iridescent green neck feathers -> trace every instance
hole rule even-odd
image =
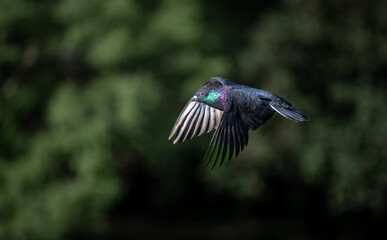
[[[221,93],[219,91],[213,90],[213,92],[212,90],[204,100],[205,100],[205,101],[213,103],[214,102],[221,96]]]

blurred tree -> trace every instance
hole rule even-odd
[[[247,203],[253,206],[277,191],[276,181],[281,181],[290,186],[299,185],[318,189],[332,213],[353,212],[359,209],[373,209],[374,213],[383,215],[387,198],[386,158],[387,127],[385,106],[386,98],[387,27],[386,2],[381,0],[364,1],[317,1],[295,0],[261,1],[258,9],[252,1],[228,1],[128,0],[52,1],[2,0],[0,7],[0,239],[59,239],[96,230],[104,226],[104,218],[121,199],[136,198],[132,189],[145,187],[131,179],[138,174],[151,181],[144,189],[147,207],[157,211],[174,208],[181,199],[189,199],[195,204],[199,192],[208,204],[218,205],[222,196],[235,200],[234,209]],[[174,146],[166,140],[177,114],[188,98],[211,76],[227,77],[234,81],[271,91],[288,99],[298,108],[312,117],[308,125],[297,125],[277,117],[251,135],[249,146],[237,159],[213,171],[201,168],[200,162],[211,136],[191,139],[191,143]],[[295,211],[303,209],[305,193],[296,192],[293,199],[281,199],[284,205],[295,203]]]

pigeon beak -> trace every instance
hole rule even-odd
[[[197,96],[193,96],[192,99],[194,101],[198,100],[197,99]]]

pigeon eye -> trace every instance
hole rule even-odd
[[[205,94],[202,92],[199,94],[202,96]]]

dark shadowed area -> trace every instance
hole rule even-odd
[[[287,239],[369,239],[387,235],[387,13],[387,0],[326,0],[225,1],[161,0],[68,0],[58,1],[0,0],[0,239],[57,239]],[[238,83],[270,91],[286,99],[301,112],[311,116],[311,121],[297,124],[276,114],[271,120],[249,135],[249,145],[238,157],[214,169],[204,168],[202,160],[213,132],[176,145],[167,140],[172,127],[182,108],[197,90],[212,76],[221,76]]]

